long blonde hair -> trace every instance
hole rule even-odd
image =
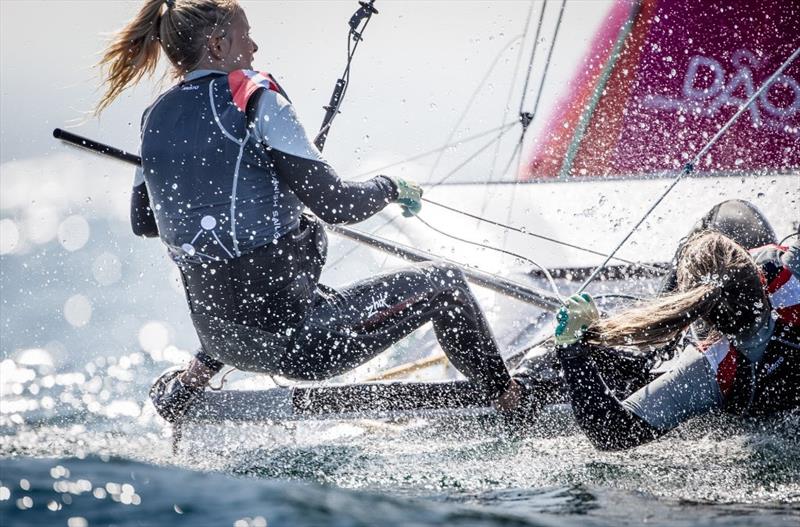
[[[669,343],[699,318],[706,320],[722,333],[751,323],[746,303],[755,304],[766,299],[754,261],[745,249],[729,238],[715,231],[703,231],[692,236],[686,241],[677,258],[677,292],[659,297],[608,318],[598,320],[587,331],[587,341],[596,344],[611,346],[629,346],[645,349],[661,346]]]
[[[95,111],[97,115],[111,104],[126,88],[139,82],[145,74],[152,75],[156,68],[162,48],[173,66],[175,76],[179,76],[191,70],[203,59],[207,42],[215,30],[230,22],[239,7],[236,0],[147,0],[139,12],[127,25],[116,33],[104,53],[99,65],[103,71],[106,90]]]

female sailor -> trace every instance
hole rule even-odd
[[[516,404],[518,391],[506,368],[490,328],[461,271],[448,265],[430,263],[363,280],[339,291],[318,283],[327,248],[326,234],[314,216],[302,214],[305,206],[326,223],[351,223],[365,220],[391,203],[399,203],[407,216],[420,211],[421,188],[397,177],[377,176],[366,182],[342,181],[309,139],[285,93],[269,74],[252,71],[252,59],[258,47],[250,37],[247,16],[235,0],[147,0],[136,17],[117,33],[102,59],[108,89],[97,107],[100,112],[124,90],[155,69],[162,49],[180,80],[143,113],[141,132],[142,167],[135,176],[130,219],[136,235],[159,236],[179,269],[202,348],[185,370],[167,372],[158,379],[150,394],[159,413],[168,420],[178,419],[225,363],[244,370],[309,380],[329,378],[357,367],[427,322],[432,322],[438,340],[453,365],[507,410]]]
[[[768,245],[749,252],[728,237],[714,230],[701,230],[692,234],[680,249],[676,259],[675,290],[639,306],[607,318],[600,318],[592,298],[586,294],[572,296],[558,314],[555,334],[556,350],[576,420],[593,444],[599,449],[625,449],[653,440],[689,418],[718,409],[744,415],[764,415],[800,407],[800,241],[789,247]],[[705,337],[683,350],[670,369],[623,400],[618,399],[607,385],[595,362],[596,352],[615,346],[647,350],[668,344],[698,320],[707,330]]]

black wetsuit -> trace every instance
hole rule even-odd
[[[134,187],[131,220],[136,234],[161,235],[181,271],[192,315],[203,349],[196,357],[215,370],[227,363],[243,370],[280,375],[295,379],[322,379],[340,374],[362,364],[425,323],[432,322],[439,342],[452,363],[491,397],[496,397],[511,381],[492,333],[461,271],[445,264],[430,263],[363,280],[338,291],[318,283],[327,250],[326,234],[314,218],[299,215],[304,205],[328,223],[351,223],[367,219],[397,197],[390,179],[380,176],[358,184],[341,180],[308,139],[290,104],[268,77],[254,72],[234,72],[226,77],[216,72],[201,72],[190,75],[149,109],[143,123],[143,168]],[[228,157],[212,160],[201,153],[227,147]],[[255,117],[251,126],[246,125],[245,110]],[[212,183],[203,195],[199,183]],[[149,199],[154,198],[155,223],[152,216]],[[169,128],[169,143],[160,135]],[[254,105],[253,92],[262,94]]]
[[[735,345],[723,337],[709,345],[700,344],[683,349],[668,371],[624,399],[618,398],[605,382],[595,362],[592,346],[580,342],[557,350],[576,420],[593,443],[600,449],[624,449],[655,439],[689,418],[716,409],[742,415],[764,415],[800,407],[800,251],[800,244],[796,242],[790,249],[770,246],[757,250],[754,256],[765,279],[765,290],[769,297],[772,311],[756,335]]]
[[[694,226],[689,235],[705,229],[716,229],[749,249],[767,245],[753,254],[764,276],[776,320],[761,331],[761,338],[735,350],[725,338],[701,349],[683,341],[684,349],[666,374],[650,371],[656,361],[654,357],[630,354],[617,350],[577,344],[561,350],[535,355],[520,365],[513,375],[533,397],[539,398],[544,402],[571,402],[578,422],[596,446],[605,449],[628,448],[656,438],[689,417],[717,408],[736,413],[766,414],[800,406],[800,358],[798,328],[799,307],[795,305],[797,278],[790,276],[792,268],[798,273],[800,256],[797,241],[787,252],[775,246],[775,233],[761,213],[749,203],[739,200],[731,200],[716,205]],[[674,269],[666,276],[661,291],[668,292],[675,288]]]

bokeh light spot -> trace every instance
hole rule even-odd
[[[72,296],[65,302],[63,310],[65,319],[74,327],[82,327],[88,324],[91,318],[92,311],[92,307],[91,303],[87,297],[81,294],[77,294]]]
[[[76,251],[85,246],[89,239],[90,229],[88,222],[81,215],[71,215],[61,222],[58,228],[58,241],[65,249],[71,252]]]

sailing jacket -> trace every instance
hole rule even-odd
[[[789,247],[769,246],[754,250],[752,254],[760,270],[763,284],[769,298],[771,313],[754,336],[735,345],[724,337],[707,346],[689,347],[683,351],[669,370],[624,400],[620,402],[606,386],[591,358],[586,344],[580,343],[559,349],[559,356],[577,420],[587,435],[599,449],[628,448],[656,438],[689,418],[716,409],[743,415],[764,415],[783,410],[800,407],[800,241]]]
[[[379,211],[396,196],[396,189],[388,178],[380,175],[366,182],[343,182],[324,160],[298,120],[291,104],[275,81],[267,74],[244,69],[229,73],[201,70],[190,73],[177,85],[162,95],[145,111],[142,121],[141,166],[134,183],[131,220],[135,234],[159,235],[176,261],[197,262],[237,258],[297,230],[304,205],[329,224],[361,221]]]

